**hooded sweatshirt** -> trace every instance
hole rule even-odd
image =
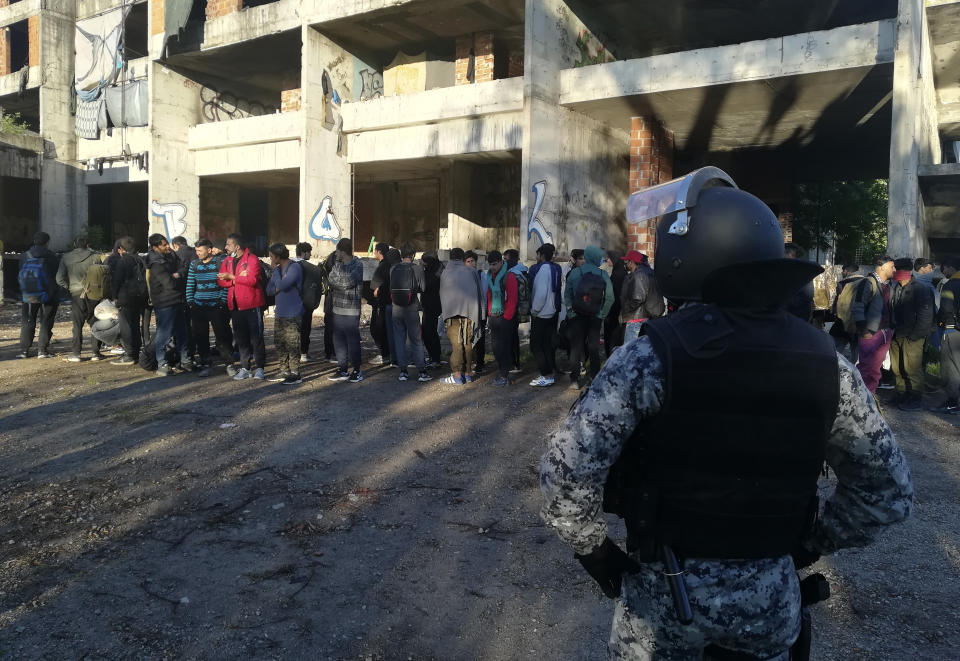
[[[462,317],[470,319],[476,325],[480,324],[482,300],[479,274],[477,270],[467,266],[462,260],[449,260],[440,275],[440,296],[443,320],[455,317]]]
[[[346,265],[339,260],[335,260],[329,276],[329,283],[331,288],[332,312],[339,315],[360,317],[361,307],[361,293],[363,285],[363,265],[360,259],[354,256]]]
[[[584,274],[593,273],[602,276],[606,286],[604,298],[600,311],[596,316],[601,319],[606,317],[614,303],[613,286],[609,276],[599,268],[603,258],[603,251],[595,246],[588,246],[585,250],[585,263],[581,266],[571,270],[567,277],[567,282],[564,294],[564,303],[568,318],[573,318],[577,316],[573,308],[573,297],[576,291],[580,279]]]
[[[44,246],[33,245],[27,252],[20,254],[20,269],[22,269],[27,260],[31,258],[42,259],[47,280],[47,288],[49,295],[47,305],[58,302],[58,282],[57,277],[59,269],[58,259],[57,255]]]
[[[68,291],[72,297],[81,297],[83,293],[83,282],[88,268],[96,262],[98,253],[88,248],[78,248],[63,255],[56,276],[56,281],[59,286]]]
[[[179,272],[179,259],[173,251],[166,253],[160,253],[152,249],[146,258],[149,275],[148,282],[151,300],[154,308],[162,308],[184,304],[186,284],[181,278],[174,278],[172,275]]]

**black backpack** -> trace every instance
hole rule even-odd
[[[600,312],[604,302],[606,289],[606,283],[600,274],[589,272],[581,275],[573,297],[573,310],[577,315],[588,316],[597,316]]]
[[[302,301],[305,308],[310,311],[314,310],[319,306],[323,293],[323,275],[319,267],[305,260],[300,262],[302,273]]]
[[[390,295],[393,304],[402,307],[406,307],[414,303],[416,299],[415,283],[413,263],[401,262],[393,266],[390,273]]]

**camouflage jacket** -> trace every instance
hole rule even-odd
[[[608,533],[601,505],[607,473],[638,424],[659,413],[664,395],[664,368],[646,336],[615,350],[587,392],[577,402],[560,428],[550,436],[540,469],[543,503],[541,516],[577,554],[586,554],[600,545]],[[826,461],[838,478],[835,492],[826,500],[816,529],[803,545],[824,555],[845,547],[867,546],[885,526],[900,521],[910,514],[914,492],[907,462],[857,370],[845,358],[838,356],[840,375],[840,403],[826,447]],[[724,561],[706,561],[722,566]]]

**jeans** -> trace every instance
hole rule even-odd
[[[83,336],[84,328],[87,324],[91,324],[95,321],[94,310],[99,301],[93,301],[82,296],[72,296],[71,318],[73,329],[71,351],[72,355],[78,356],[82,353]],[[98,354],[102,347],[102,343],[94,337],[93,342],[93,353]]]
[[[556,357],[556,351],[553,344],[553,335],[557,328],[558,314],[554,314],[551,318],[545,318],[533,317],[531,321],[531,328],[530,343],[531,351],[537,363],[541,376],[552,377],[555,371]]]
[[[424,347],[421,336],[421,323],[417,305],[413,304],[405,307],[395,306],[392,318],[395,352],[401,371],[406,371],[408,365],[407,342],[409,341],[413,362],[421,373],[425,370]]]
[[[960,397],[960,331],[952,329],[946,329],[943,335],[941,350],[941,378],[945,381],[947,397],[952,402],[957,402]]]
[[[300,338],[299,345],[301,354],[308,354],[310,343],[310,337],[312,329],[313,315],[314,310],[310,309],[306,309],[301,319],[300,330]]]
[[[430,361],[434,363],[439,364],[442,358],[440,337],[438,331],[439,312],[428,312],[425,310],[423,314],[423,318],[421,330],[424,347]]]
[[[610,312],[603,322],[603,327],[604,349],[606,356],[609,357],[614,349],[624,343],[624,330],[619,321],[619,311],[615,312],[612,308]],[[613,307],[619,308],[619,304]]]
[[[233,310],[230,314],[234,332],[234,336],[240,355],[240,368],[251,369],[251,361],[255,367],[261,369],[265,367],[265,357],[264,334],[262,312],[259,307],[247,310]]]
[[[474,328],[473,321],[465,317],[456,316],[446,320],[445,324],[447,336],[452,346],[452,351],[450,357],[450,365],[453,375],[463,374],[474,375],[474,347],[471,341]]]
[[[590,364],[589,376],[591,380],[599,373],[601,360],[600,353],[600,337],[602,329],[602,320],[596,317],[576,316],[568,320],[568,336],[570,340],[571,382],[580,383],[581,368],[585,360],[583,355],[585,346],[589,356]]]
[[[500,376],[508,379],[510,370],[513,366],[513,335],[518,325],[518,319],[507,320],[501,316],[491,316],[489,319],[490,329],[493,336],[495,358],[497,363]]]
[[[275,318],[274,339],[278,354],[279,368],[280,372],[299,374],[300,336],[302,317],[282,317]]]
[[[135,360],[139,358],[143,340],[142,329],[142,317],[145,313],[145,309],[135,306],[125,306],[120,308],[118,317],[121,341],[124,351],[125,357]]]
[[[232,347],[233,339],[229,324],[229,315],[225,310],[218,308],[195,306],[191,312],[192,333],[201,365],[209,365],[211,351],[209,335],[212,326],[217,350],[225,366],[233,363],[233,354]]]
[[[637,339],[640,335],[641,330],[644,322],[638,321],[631,321],[622,325],[623,333],[623,340],[622,344],[624,345],[633,340]]]
[[[893,332],[889,329],[881,329],[868,338],[860,337],[858,342],[859,360],[857,366],[865,384],[871,393],[875,393],[879,384],[881,376],[881,367],[890,346]]]
[[[396,362],[396,356],[394,352],[394,342],[392,320],[392,305],[384,306],[378,304],[373,306],[370,327],[371,334],[385,362]]]
[[[28,351],[33,343],[38,317],[40,321],[38,344],[40,353],[48,353],[52,335],[52,331],[59,303],[54,301],[53,303],[23,303],[21,310],[20,350],[24,352]]]
[[[486,319],[482,319],[480,323],[481,325],[481,332],[480,337],[477,343],[474,347],[473,354],[476,361],[476,368],[478,371],[483,370],[485,366],[486,344],[487,330]]]
[[[355,370],[359,371],[361,364],[361,355],[359,321],[359,315],[342,315],[333,313],[334,343],[339,370],[347,371],[348,365],[352,365]]]
[[[191,361],[187,341],[187,330],[183,305],[175,305],[155,309],[157,324],[155,351],[158,365],[163,365],[167,364],[166,355],[166,346],[172,336],[177,350],[180,354],[182,365]]]
[[[895,337],[890,347],[891,366],[896,378],[896,390],[901,393],[908,392],[918,396],[922,395],[924,379],[923,358],[926,339],[913,340],[903,337]]]

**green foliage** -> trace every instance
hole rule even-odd
[[[821,249],[829,249],[831,236],[836,238],[836,253],[839,261],[851,260],[860,252],[863,263],[886,251],[888,196],[887,182],[883,180],[865,181],[839,181],[797,184],[794,190],[794,218],[793,229],[794,241],[809,251],[816,250],[818,242]]]
[[[20,135],[29,130],[29,126],[27,122],[21,118],[20,113],[7,114],[0,107],[0,133],[16,135]]]
[[[86,236],[90,247],[99,251],[105,251],[110,249],[107,243],[105,228],[99,225],[85,225],[82,229],[81,233]]]

